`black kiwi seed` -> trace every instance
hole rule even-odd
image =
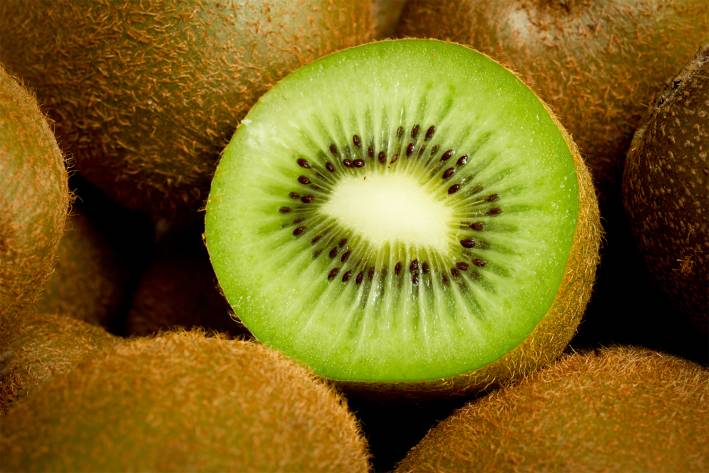
[[[457,192],[460,188],[460,185],[458,184],[454,184],[448,188],[448,194],[453,194]]]
[[[456,278],[460,276],[460,272],[456,267],[452,267],[454,268],[451,268],[450,272],[453,277]]]
[[[346,282],[349,280],[352,273],[352,271],[349,271],[345,272],[342,278],[342,282]]]
[[[473,264],[476,266],[481,267],[485,267],[486,265],[486,261],[482,259],[477,258],[473,260]]]
[[[322,235],[317,235],[311,240],[311,244],[316,244],[322,237]]]
[[[412,273],[418,273],[419,265],[418,260],[414,259],[410,264],[409,268]]]
[[[353,165],[353,161],[349,159],[344,159],[343,161],[343,165],[346,167],[351,168]]]
[[[345,238],[343,238],[339,240],[338,244],[340,247],[344,247],[347,243],[347,239]]]
[[[374,149],[372,145],[371,145],[368,147],[367,154],[369,158],[373,158],[374,156]]]
[[[416,139],[418,135],[420,128],[421,127],[417,124],[412,128],[411,133],[411,137],[412,139]]]
[[[441,161],[446,161],[452,157],[454,153],[455,152],[451,149],[450,149],[446,151],[445,151],[441,157]]]
[[[396,132],[397,139],[398,138],[402,138],[404,133],[404,128],[401,126],[399,126]]]
[[[301,196],[301,201],[306,204],[310,203],[314,200],[314,196],[312,195],[306,195],[302,197]]]
[[[497,207],[489,210],[488,209],[487,215],[493,216],[500,215],[498,214],[502,213],[502,209]]]
[[[384,151],[380,151],[378,155],[378,161],[383,164],[386,163],[386,154]]]
[[[331,281],[336,277],[339,272],[340,268],[339,267],[335,267],[331,269],[328,274],[328,280]]]
[[[338,150],[336,145],[335,144],[331,144],[329,147],[330,154],[331,153],[333,156],[337,156],[338,154]]]
[[[342,254],[341,258],[341,262],[344,263],[348,260],[351,253],[349,250]]]
[[[302,183],[300,184],[304,184],[306,185],[311,183],[310,179],[306,176],[301,175],[301,176],[298,177],[298,182]]]
[[[423,262],[422,265],[422,270],[423,274],[428,274],[430,270],[430,267],[428,262]]]
[[[444,180],[448,179],[454,175],[455,173],[455,169],[453,168],[449,168],[445,170],[442,176],[442,177]]]
[[[418,273],[413,273],[411,278],[411,282],[414,286],[418,285],[419,281],[419,277]]]
[[[296,192],[291,192],[290,191],[289,196],[291,199],[296,199],[296,200],[300,198],[300,194]]]
[[[471,223],[469,227],[473,230],[480,231],[482,231],[484,228],[484,224],[481,222],[473,222],[475,223]]]
[[[296,227],[293,231],[293,235],[295,236],[299,236],[305,232],[306,228],[305,226],[298,226],[300,227]]]
[[[462,271],[466,271],[470,268],[469,267],[468,263],[462,262],[456,262],[456,265],[455,265],[457,269]]]
[[[395,163],[398,159],[399,156],[398,153],[393,155],[391,160],[390,163],[391,164]]]
[[[434,145],[431,150],[431,151],[430,155],[432,156],[436,155],[440,148],[439,145]]]
[[[280,213],[288,213],[292,210],[290,209],[292,208],[288,207],[283,206],[285,207],[280,207],[279,210]]]
[[[406,148],[406,156],[409,157],[413,154],[414,148],[415,147],[414,143],[409,143],[407,147]]]
[[[464,166],[468,161],[468,155],[463,155],[458,158],[457,163],[458,166]]]
[[[367,276],[369,280],[372,280],[374,275],[375,269],[374,267],[370,267],[367,273]]]
[[[306,159],[302,158],[300,158],[297,160],[297,164],[302,167],[305,168],[310,168],[310,164],[309,163]]]
[[[395,266],[395,274],[398,275],[402,272],[401,271],[402,266],[401,262],[397,262]]]
[[[354,167],[359,168],[364,167],[365,163],[362,159],[357,159],[353,161],[353,165]]]
[[[325,164],[327,170],[334,173],[336,171],[335,167],[330,161],[326,162],[326,166]]]
[[[361,284],[362,283],[364,276],[364,274],[361,270],[357,275],[355,281],[357,285]]]
[[[430,126],[427,131],[425,135],[424,140],[427,141],[431,140],[435,132],[435,126]]]
[[[465,239],[460,241],[461,245],[466,248],[473,248],[475,245],[475,241],[471,239]]]
[[[361,139],[358,135],[354,134],[352,139],[354,146],[358,147],[357,148],[361,147]]]
[[[335,247],[330,250],[329,255],[330,258],[334,258],[337,256],[338,252],[338,248],[336,247]]]
[[[499,195],[497,194],[490,194],[486,199],[487,202],[493,202],[498,200],[499,199]]]

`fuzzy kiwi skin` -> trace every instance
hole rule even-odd
[[[572,139],[548,107],[548,112],[559,128],[572,154],[576,170],[579,195],[579,212],[573,241],[562,280],[553,303],[538,324],[521,344],[496,361],[477,370],[440,380],[411,383],[382,383],[340,382],[341,387],[353,395],[367,397],[406,398],[420,400],[463,396],[482,391],[492,386],[508,383],[551,363],[559,357],[575,334],[590,298],[599,261],[599,250],[602,233],[598,203],[590,173]]]
[[[124,206],[149,212],[155,220],[196,220],[196,211],[207,197],[209,183],[220,154],[240,120],[256,99],[288,72],[327,53],[370,40],[373,36],[371,0],[150,0],[137,2],[120,0],[60,0],[42,3],[42,8],[28,8],[25,0],[3,0],[0,4],[0,61],[35,89],[42,104],[56,123],[56,133],[64,151],[71,156],[80,173]]]
[[[391,37],[395,32],[402,10],[407,0],[373,0],[373,8],[376,37],[380,39]]]
[[[262,345],[213,337],[193,331],[169,333],[155,338],[136,339],[123,343],[82,365],[68,376],[56,379],[41,392],[16,407],[7,418],[0,436],[0,452],[4,468],[11,471],[37,470],[42,471],[330,471],[365,472],[369,469],[366,446],[355,420],[338,394],[309,371]]]
[[[623,187],[625,208],[636,240],[647,267],[663,290],[682,311],[688,315],[700,333],[709,334],[708,294],[709,290],[709,249],[706,230],[709,195],[707,191],[707,154],[709,150],[709,42],[698,53],[694,59],[667,87],[658,97],[646,121],[636,132],[626,161]]]
[[[663,82],[677,72],[690,60],[697,48],[709,39],[709,13],[706,0],[410,0],[403,12],[398,31],[400,35],[434,37],[469,44],[518,72],[522,78],[555,112],[578,144],[591,171],[602,201],[620,201],[620,185],[625,154],[650,98],[661,90]]]
[[[0,66],[0,210],[0,311],[0,315],[13,313],[33,306],[50,274],[64,226],[69,203],[68,178],[61,153],[53,135],[34,97]]]
[[[709,469],[708,422],[709,370],[688,361],[644,349],[628,347],[617,347],[568,356],[550,368],[534,374],[517,385],[504,388],[466,406],[431,430],[400,464],[396,472],[463,471],[488,472],[646,472],[650,471],[699,472]]]
[[[127,333],[131,336],[146,336],[169,330],[198,327],[235,336],[245,335],[248,333],[241,323],[235,320],[232,310],[219,289],[215,276],[202,242],[190,241],[168,246],[155,257],[139,281],[137,289],[126,319]]]
[[[127,295],[124,290],[126,273],[115,253],[111,243],[96,225],[84,214],[76,213],[67,219],[65,231],[60,243],[55,268],[37,307],[37,311],[43,313],[62,313],[96,325],[110,326],[113,319],[117,317]]]
[[[84,359],[97,351],[114,343],[117,339],[101,328],[87,323],[70,316],[44,313],[0,314],[0,414],[4,414],[17,402],[34,393],[52,378],[66,374]]]

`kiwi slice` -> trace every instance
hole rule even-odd
[[[432,429],[398,466],[396,472],[557,472],[699,472],[709,469],[709,448],[706,441],[709,431],[706,400],[709,395],[709,370],[685,360],[645,349],[632,347],[612,347],[586,353],[570,355],[549,368],[536,373],[517,385],[504,388],[464,407]]]
[[[464,390],[521,373],[557,357],[573,334],[588,299],[596,265],[599,234],[597,204],[587,172],[568,136],[535,94],[506,69],[485,56],[462,46],[431,40],[397,40],[360,46],[323,58],[291,74],[260,99],[241,124],[219,163],[207,206],[205,239],[219,283],[236,312],[255,337],[312,366],[319,374],[340,381],[415,390]]]

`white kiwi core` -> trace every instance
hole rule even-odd
[[[343,226],[363,236],[374,248],[380,248],[386,244],[398,243],[425,248],[433,248],[444,254],[447,253],[453,216],[453,210],[422,186],[415,177],[399,173],[390,174],[368,174],[344,177],[338,181],[329,199],[321,208],[321,212],[335,219]]]

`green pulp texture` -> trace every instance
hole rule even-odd
[[[574,235],[579,209],[577,178],[571,152],[562,133],[538,98],[511,73],[484,55],[461,46],[433,40],[395,40],[359,46],[325,57],[291,74],[260,99],[241,124],[218,165],[207,207],[206,242],[220,285],[237,314],[258,339],[313,367],[319,374],[337,380],[379,382],[411,382],[445,378],[482,368],[518,346],[546,314],[559,288]],[[363,176],[401,172],[417,180],[429,195],[450,207],[454,217],[447,251],[396,241],[375,249],[365,235],[345,231],[320,210],[341,176]],[[294,199],[292,193],[314,197],[309,203]],[[363,166],[344,165],[345,160],[362,160]],[[446,180],[441,175],[451,167],[456,173]],[[474,240],[473,248],[463,247],[462,240]],[[303,174],[311,181],[307,186],[297,180]],[[298,159],[306,159],[310,167],[299,166]],[[460,261],[466,269],[453,270]],[[455,151],[445,160],[446,150]]]

